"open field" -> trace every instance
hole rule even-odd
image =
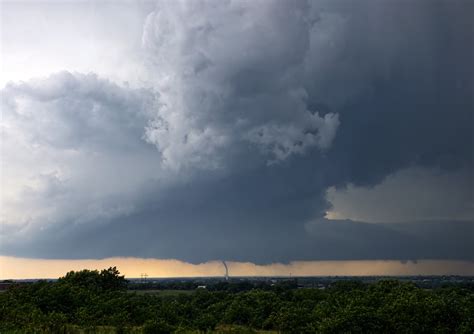
[[[196,292],[194,291],[196,290],[173,290],[169,289],[165,290],[152,289],[150,290],[128,290],[129,293],[135,293],[141,295],[155,295],[163,297],[177,296],[184,295],[190,295]]]

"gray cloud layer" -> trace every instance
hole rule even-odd
[[[402,169],[388,176],[380,183],[374,186],[358,187],[350,184],[345,188],[336,189],[332,187],[328,189],[327,197],[333,206],[327,215],[332,218],[347,219],[378,223],[385,222],[399,222],[417,220],[439,220],[448,219],[474,221],[474,179],[473,170],[459,169],[449,171],[423,168]]]
[[[473,54],[472,3],[460,1],[446,2],[420,1],[402,4],[392,1],[332,2],[231,1],[179,2],[162,1],[144,24],[143,45],[152,82],[149,89],[132,89],[89,75],[62,73],[24,83],[8,84],[2,91],[2,158],[9,162],[4,174],[4,219],[0,247],[2,254],[47,257],[145,256],[200,261],[223,258],[264,262],[311,259],[403,259],[436,258],[473,260],[473,221],[412,222],[401,225],[361,223],[347,220],[329,221],[321,219],[330,206],[325,197],[328,186],[339,189],[349,183],[371,187],[398,170],[412,166],[438,169],[440,174],[473,168]],[[463,192],[463,201],[473,203],[473,192]],[[461,176],[472,183],[472,173]],[[443,206],[441,194],[434,205]]]

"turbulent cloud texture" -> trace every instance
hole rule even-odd
[[[146,146],[141,138],[148,119],[147,113],[155,103],[155,95],[148,91],[127,89],[91,74],[87,75],[62,72],[43,79],[37,79],[16,84],[10,83],[2,90],[2,149],[1,154],[3,162],[2,177],[2,226],[18,225],[18,232],[37,226],[68,222],[72,224],[90,221],[94,222],[105,221],[124,214],[133,209],[134,203],[130,198],[135,190],[150,178],[157,176],[160,163],[159,157],[151,145]]]
[[[0,249],[3,255],[75,258],[117,256],[176,258],[194,262],[221,259],[258,262],[304,260],[379,259],[451,259],[474,260],[474,237],[472,180],[474,132],[472,91],[474,87],[472,3],[461,1],[419,1],[401,4],[392,1],[159,1],[144,22],[140,53],[147,73],[142,88],[115,83],[96,75],[64,71],[47,77],[9,83],[2,89],[2,225]],[[402,215],[394,212],[410,191],[410,177],[434,194],[421,202],[420,208],[401,205]],[[391,204],[373,205],[382,193],[392,194]],[[388,224],[390,216],[402,217],[404,224]],[[359,216],[350,208],[359,204],[367,210]],[[364,199],[359,198],[360,189],[372,189]],[[323,219],[328,210],[339,220]],[[468,208],[465,215],[456,213],[458,207]],[[416,175],[402,173],[415,169]]]
[[[337,114],[319,115],[318,110],[309,108],[306,88],[309,78],[305,75],[314,66],[310,46],[310,35],[314,20],[305,1],[283,2],[263,1],[205,2],[158,2],[156,11],[149,15],[145,25],[143,39],[144,47],[150,52],[150,61],[156,72],[156,85],[160,88],[162,105],[155,121],[147,129],[147,140],[156,145],[163,154],[165,164],[175,167],[186,165],[216,168],[226,162],[221,159],[223,151],[234,151],[239,142],[247,140],[269,155],[269,159],[277,161],[284,160],[295,154],[302,154],[311,148],[328,149],[335,136],[339,123]]]

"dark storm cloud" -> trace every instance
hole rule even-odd
[[[231,260],[276,261],[328,259],[473,259],[473,222],[412,222],[401,225],[321,220],[329,206],[324,196],[329,186],[341,187],[349,183],[372,186],[399,169],[416,165],[450,170],[473,167],[473,50],[472,3],[465,1],[432,1],[400,2],[391,1],[333,2],[164,2],[148,17],[143,38],[159,95],[159,104],[149,92],[117,87],[95,80],[92,91],[102,96],[102,92],[117,91],[100,100],[97,114],[79,107],[86,99],[79,82],[87,82],[87,78],[75,78],[76,86],[64,83],[52,90],[61,92],[45,105],[41,86],[22,89],[22,94],[37,105],[57,111],[62,124],[74,124],[83,130],[77,121],[62,118],[75,110],[89,121],[103,115],[112,121],[98,123],[104,138],[123,138],[126,143],[116,142],[123,149],[128,173],[114,174],[95,206],[95,198],[80,201],[72,215],[38,213],[36,220],[48,218],[47,223],[35,224],[30,221],[19,239],[9,240],[6,233],[0,246],[4,254],[28,256],[70,257],[141,256],[201,261],[223,258]],[[83,179],[105,175],[121,165],[108,145],[94,146],[97,154],[111,160],[101,172],[85,171]],[[3,93],[18,115],[32,109],[7,88]],[[97,188],[69,187],[66,181],[58,177],[66,194],[102,194]],[[50,138],[52,123],[44,125],[35,142]],[[127,110],[137,109],[144,116],[138,120],[128,118]],[[112,181],[134,179],[117,192]],[[50,146],[70,144],[71,137],[62,136]],[[78,221],[76,212],[90,212],[89,217]],[[59,205],[57,211],[68,211],[71,206]],[[138,102],[142,99],[154,101],[145,106]],[[134,97],[124,104],[121,95]],[[134,149],[127,147],[128,142],[138,143]],[[75,140],[90,138],[82,133]],[[43,198],[48,198],[44,189],[40,189]],[[71,170],[81,165],[69,163]],[[43,84],[54,84],[55,80],[50,79]],[[50,205],[58,204],[50,197]]]
[[[472,237],[474,230],[473,222],[457,221],[443,221],[409,222],[389,224],[377,224],[340,220],[322,220],[311,223],[305,234],[297,228],[289,230],[281,226],[269,226],[243,224],[232,217],[229,226],[222,226],[221,222],[215,220],[215,214],[204,213],[197,218],[187,211],[178,216],[172,214],[173,226],[162,221],[169,217],[159,212],[151,210],[147,214],[143,212],[120,218],[114,222],[115,226],[109,224],[98,226],[90,226],[65,225],[61,227],[53,227],[38,233],[27,249],[16,244],[2,251],[6,255],[31,257],[64,258],[65,254],[57,249],[68,249],[67,258],[91,258],[117,256],[127,256],[148,257],[177,258],[196,263],[219,259],[238,260],[246,259],[256,263],[287,262],[297,259],[302,260],[367,260],[374,259],[412,261],[427,259],[461,260],[474,261]],[[193,219],[193,224],[189,224],[189,219]],[[53,248],[49,243],[54,242]]]
[[[344,1],[336,1],[327,7],[336,8],[347,18],[347,22],[327,67],[323,69],[323,80],[316,77],[315,92],[326,91],[329,96],[356,89],[339,107],[334,107],[340,115],[341,124],[332,149],[328,154],[335,169],[336,181],[373,184],[389,173],[410,165],[439,165],[443,168],[471,167],[473,162],[473,104],[474,52],[473,3],[468,1],[417,1],[400,3],[396,1],[364,1],[351,5]],[[315,94],[313,103],[332,103],[325,100],[324,94]]]
[[[2,240],[9,240],[22,244],[24,235],[36,229],[63,222],[75,224],[103,222],[134,209],[133,192],[157,173],[160,163],[160,158],[153,146],[145,144],[141,138],[148,119],[147,112],[155,103],[155,95],[147,90],[122,87],[91,74],[86,75],[62,72],[43,79],[35,79],[28,82],[8,84],[2,91],[2,134],[1,157],[6,163],[2,173]]]

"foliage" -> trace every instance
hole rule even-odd
[[[122,290],[126,289],[127,285],[127,280],[125,280],[124,276],[120,276],[119,270],[115,267],[111,267],[100,272],[94,269],[93,271],[87,270],[77,271],[79,272],[72,271],[68,273],[63,277],[58,280],[59,283],[72,285],[90,289],[109,290]]]
[[[25,285],[17,285],[0,294],[0,333],[195,333],[216,332],[229,333],[256,332],[265,330],[286,333],[442,333],[472,333],[474,329],[474,293],[472,287],[449,286],[432,289],[421,289],[413,284],[394,280],[384,280],[370,284],[358,282],[339,282],[324,290],[306,288],[298,290],[292,282],[272,287],[241,285],[222,283],[218,292],[199,289],[189,293],[146,294],[126,291],[127,283],[115,267],[98,272],[85,270],[70,273],[55,282],[42,281]]]

